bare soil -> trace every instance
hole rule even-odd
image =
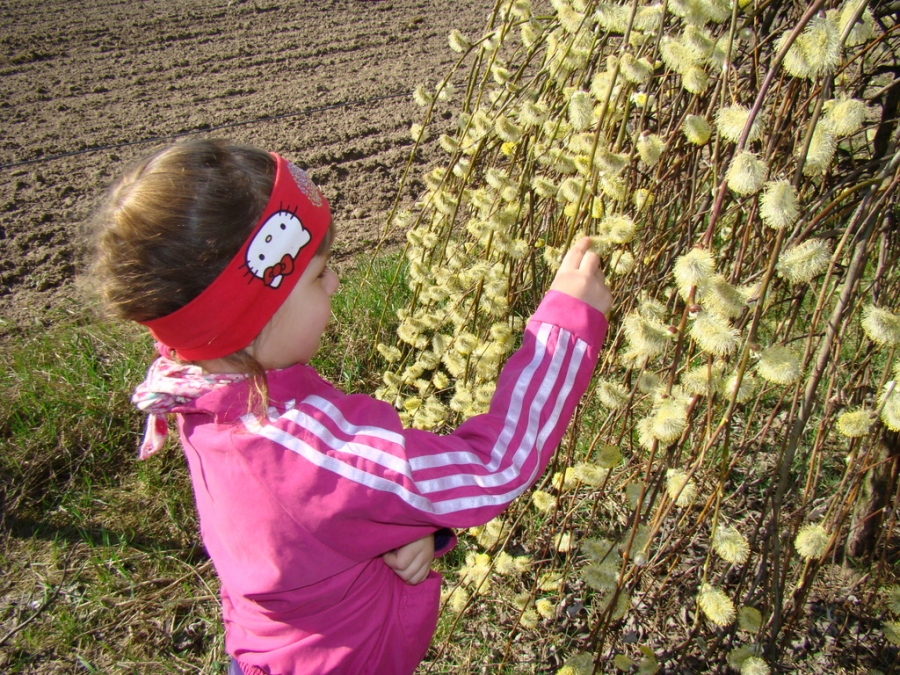
[[[43,0],[0,0],[0,335],[15,326],[47,321],[52,311],[79,303],[74,280],[82,266],[81,233],[101,193],[132,160],[181,138],[196,136],[225,137],[280,152],[308,170],[330,200],[340,232],[334,255],[340,260],[371,249],[381,236],[412,146],[408,127],[423,116],[410,97],[417,83],[434,84],[448,73],[457,55],[448,48],[447,35],[454,26],[474,36],[484,27],[492,0],[200,0]],[[421,150],[416,159],[419,169],[435,157],[434,144]],[[413,199],[420,183],[412,181],[404,198]]]

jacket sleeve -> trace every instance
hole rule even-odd
[[[469,419],[449,435],[442,435],[402,428],[397,412],[388,404],[363,395],[310,395],[301,397],[293,408],[264,426],[248,415],[243,418],[249,433],[274,443],[291,467],[274,470],[282,480],[267,479],[271,493],[285,510],[306,530],[315,529],[320,540],[332,537],[361,557],[379,554],[441,528],[461,528],[484,524],[501,512],[542,475],[590,381],[607,328],[606,318],[598,311],[566,295],[550,291],[526,327],[522,345],[504,365],[488,412]]]

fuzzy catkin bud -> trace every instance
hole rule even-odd
[[[601,222],[598,229],[602,237],[606,239],[613,244],[620,245],[628,244],[633,240],[636,233],[636,225],[630,217],[622,214],[608,214]]]
[[[832,102],[832,106],[828,110],[826,118],[830,124],[832,132],[837,136],[850,136],[859,131],[865,118],[866,107],[864,102],[856,99],[840,99]]]
[[[762,615],[760,611],[754,607],[750,606],[743,606],[738,611],[738,620],[740,630],[752,633],[757,633],[762,625]]]
[[[415,89],[413,94],[414,102],[421,107],[426,107],[433,102],[433,98],[431,94],[424,85],[420,84]]]
[[[546,121],[548,113],[546,106],[540,102],[525,101],[519,110],[518,115],[518,121],[525,126],[534,127],[539,127]]]
[[[616,445],[608,444],[603,446],[595,460],[595,463],[602,468],[611,469],[620,464],[622,460],[622,455],[620,450]]]
[[[712,540],[712,546],[715,552],[726,561],[733,564],[744,564],[748,558],[750,550],[748,541],[742,534],[732,527],[728,526],[721,526],[717,528]]]
[[[531,187],[540,197],[549,198],[553,197],[557,194],[558,188],[552,181],[542,176],[535,176],[532,180]]]
[[[495,121],[495,130],[498,136],[504,141],[515,143],[522,139],[522,129],[513,123],[505,115],[498,115]]]
[[[645,208],[649,208],[654,202],[655,198],[653,193],[649,189],[643,188],[639,188],[633,192],[633,202],[637,212],[638,213],[642,212]]]
[[[642,134],[638,139],[636,144],[638,152],[642,162],[648,166],[652,167],[658,163],[660,156],[667,146],[657,134]]]
[[[660,43],[660,55],[665,65],[671,70],[680,74],[684,74],[692,66],[696,65],[700,61],[696,52],[683,44],[678,40],[664,35]]]
[[[656,32],[661,25],[663,18],[663,11],[664,7],[662,3],[655,3],[644,6],[639,6],[636,13],[634,23],[634,28],[639,31]]]
[[[782,229],[793,224],[799,216],[799,204],[796,191],[791,183],[785,179],[766,183],[764,191],[760,198],[760,216],[765,224],[772,229]]]
[[[575,131],[582,131],[590,127],[593,121],[593,105],[589,93],[582,90],[577,90],[571,95],[568,106],[568,119]]]
[[[805,559],[810,560],[821,558],[825,554],[830,540],[830,536],[823,526],[816,524],[807,524],[800,528],[794,542],[798,554]]]
[[[597,398],[603,406],[610,410],[614,410],[619,408],[623,405],[627,398],[628,394],[627,390],[622,385],[606,380],[600,380],[597,387],[596,392]]]
[[[682,85],[684,89],[690,93],[699,95],[703,93],[706,89],[709,81],[709,77],[705,70],[698,66],[690,66],[684,73],[682,77]]]
[[[707,249],[695,248],[677,259],[674,265],[673,272],[677,286],[683,298],[687,298],[691,287],[704,288],[715,270],[715,260]]]
[[[694,320],[690,333],[692,338],[703,351],[718,356],[724,356],[734,351],[738,344],[739,333],[723,319],[710,312],[701,312]]]
[[[755,644],[746,644],[735,648],[728,653],[726,657],[727,664],[736,671],[740,671],[741,667],[746,660],[751,657],[761,653],[760,646]]]
[[[722,363],[717,361],[710,369],[707,365],[702,365],[692,369],[684,374],[681,379],[681,385],[686,391],[692,395],[707,396],[713,395],[721,390],[722,384],[721,380],[724,368]]]
[[[787,52],[783,64],[786,70],[793,76],[803,78],[813,78],[833,72],[841,60],[840,29],[835,22],[825,16],[815,16],[809,22],[801,34]],[[790,31],[788,31],[779,39],[778,49],[784,44]]]
[[[762,378],[774,384],[789,385],[796,383],[801,377],[801,366],[799,357],[791,348],[783,346],[772,346],[761,352],[759,361],[757,365],[757,371]]]
[[[567,178],[560,186],[558,193],[559,197],[566,201],[574,203],[578,201],[582,191],[584,184],[582,180],[574,178]]]
[[[900,621],[884,621],[882,627],[882,631],[886,641],[894,645],[900,645]]]
[[[706,288],[702,294],[702,301],[705,307],[714,313],[726,318],[739,318],[746,306],[744,299],[740,292],[721,275],[717,274],[712,276]]]
[[[511,76],[511,72],[503,66],[497,63],[496,63],[491,66],[491,74],[495,82],[500,85],[506,84],[509,80]]]
[[[652,65],[646,58],[635,59],[631,54],[625,53],[620,60],[620,70],[625,79],[629,82],[636,84],[640,84],[648,80],[652,72]]]
[[[451,49],[455,52],[462,53],[468,50],[471,46],[470,41],[457,29],[453,29],[449,35],[449,44]]]
[[[439,143],[442,149],[449,154],[453,154],[459,149],[459,145],[457,141],[453,138],[446,134],[442,134],[439,138]]]
[[[845,47],[854,47],[868,41],[874,37],[876,28],[874,17],[868,6],[863,12],[862,16],[853,25],[850,29],[845,42]],[[840,30],[842,34],[854,16],[860,4],[865,4],[867,0],[850,0],[845,2],[839,16],[838,22]]]
[[[830,244],[826,240],[820,239],[808,239],[785,250],[780,254],[776,268],[777,273],[783,278],[793,283],[806,283],[826,270],[830,264],[831,254]]]
[[[664,353],[670,341],[670,336],[664,325],[654,320],[642,317],[635,312],[631,312],[623,319],[623,331],[628,342],[633,351],[650,358],[660,355]]]
[[[710,621],[719,626],[728,626],[734,621],[736,614],[734,606],[731,600],[723,591],[708,584],[702,584],[697,599],[700,608]]]
[[[770,671],[768,664],[760,657],[756,656],[750,656],[745,660],[741,666],[741,675],[769,675]]]
[[[889,611],[896,615],[900,615],[900,585],[893,584],[884,589],[885,600]]]
[[[893,347],[900,345],[900,317],[886,310],[878,308],[873,305],[868,305],[863,310],[862,328],[869,339],[878,344]]]
[[[822,120],[816,127],[811,137],[803,168],[804,176],[816,176],[823,175],[831,164],[836,150],[837,144],[835,137],[828,120]]]
[[[857,438],[867,435],[875,421],[874,417],[871,411],[864,409],[860,409],[846,412],[840,415],[837,422],[838,431],[847,438]]]
[[[765,180],[768,170],[767,165],[752,152],[743,151],[733,159],[726,176],[728,187],[734,192],[740,195],[749,195],[754,194],[760,190]]]
[[[673,500],[677,506],[683,508],[691,505],[695,499],[697,494],[697,489],[695,484],[692,480],[688,478],[688,474],[680,470],[670,468],[667,472],[667,479],[666,488],[668,496]]]
[[[744,106],[735,104],[721,108],[717,111],[715,121],[716,127],[720,135],[727,140],[732,142],[737,143],[749,119],[750,110]],[[750,143],[761,139],[763,131],[761,118],[758,114],[752,124],[746,141]]]
[[[666,399],[656,407],[650,418],[649,431],[651,435],[665,445],[670,445],[680,438],[687,426],[687,407],[674,399]],[[692,498],[696,493],[695,487],[693,493]]]
[[[878,405],[882,408],[881,419],[887,428],[895,432],[900,431],[900,391],[895,387],[893,391],[889,394],[887,389],[881,392],[878,399]],[[888,383],[888,388],[892,383]]]
[[[683,132],[688,141],[695,145],[703,145],[707,143],[711,135],[711,127],[704,117],[697,115],[688,115],[685,120],[683,128]]]
[[[629,11],[627,7],[612,3],[604,2],[599,4],[595,13],[594,17],[600,27],[604,30],[613,33],[623,34],[627,27]]]

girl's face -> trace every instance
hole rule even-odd
[[[248,352],[266,369],[280,369],[299,363],[307,364],[317,351],[331,313],[331,297],[337,290],[339,283],[337,275],[327,266],[328,254],[314,257],[302,274],[293,290],[248,348]]]

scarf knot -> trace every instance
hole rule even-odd
[[[162,449],[168,432],[168,425],[165,415],[220,387],[246,380],[248,376],[240,373],[220,374],[208,373],[198,366],[180,363],[172,359],[169,352],[157,344],[161,355],[149,368],[146,378],[134,391],[132,401],[138,409],[148,414],[145,432],[139,451],[139,459],[145,459]]]

